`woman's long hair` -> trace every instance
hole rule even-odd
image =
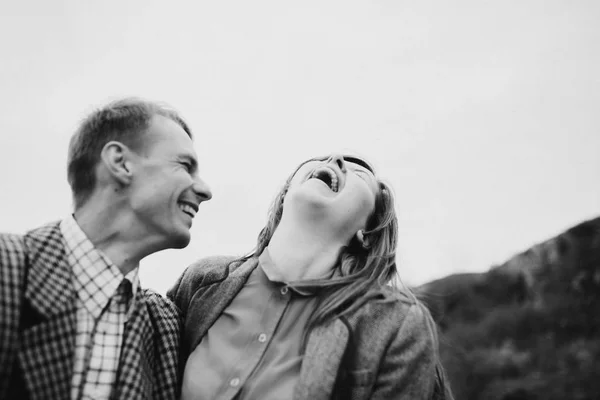
[[[392,284],[397,272],[396,259],[398,224],[395,212],[393,195],[388,185],[378,179],[379,190],[376,197],[374,210],[368,221],[363,234],[369,246],[365,246],[354,237],[342,250],[335,267],[335,272],[331,278],[325,279],[310,280],[294,285],[299,288],[304,287],[318,288],[318,305],[308,321],[304,334],[306,340],[307,333],[315,326],[324,324],[355,311],[370,299],[380,296],[385,285]],[[240,260],[243,261],[261,254],[268,245],[282,217],[284,200],[291,181],[298,170],[307,162],[327,160],[327,156],[308,160],[299,165],[288,179],[270,207],[267,225],[260,232],[255,249]],[[373,168],[363,160],[356,157],[344,156],[345,161],[359,164],[373,172]]]

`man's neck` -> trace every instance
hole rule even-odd
[[[291,282],[329,277],[337,261],[343,244],[337,242],[322,229],[317,229],[306,226],[281,221],[271,239],[268,247],[270,256],[282,276],[268,278]]]
[[[104,203],[100,206],[92,203],[85,205],[74,213],[75,218],[78,224],[95,248],[103,252],[121,271],[125,275],[138,267],[141,259],[153,252],[151,240],[141,229],[136,229],[136,222],[131,214],[123,211],[117,205]]]

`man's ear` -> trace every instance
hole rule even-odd
[[[115,141],[111,141],[106,143],[101,152],[101,161],[112,178],[119,182],[122,186],[126,186],[130,184],[132,179],[132,171],[131,152],[129,148],[121,142]]]

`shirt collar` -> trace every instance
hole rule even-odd
[[[273,261],[267,247],[264,250],[259,257],[259,268],[260,280],[274,284],[279,287],[286,286],[294,292],[302,296],[310,296],[316,294],[319,288],[317,287],[302,285],[302,282],[285,282],[278,266]]]
[[[114,265],[104,253],[96,249],[77,223],[73,215],[71,215],[60,222],[60,227],[63,237],[68,260],[74,274],[74,285],[80,299],[85,307],[94,317],[98,317],[115,293],[118,286],[123,279],[128,279],[132,285],[132,299],[130,307],[132,308],[139,285],[138,267],[134,269],[124,277],[118,267]]]

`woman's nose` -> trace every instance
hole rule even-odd
[[[333,154],[328,158],[328,163],[334,163],[338,166],[341,171],[345,173],[346,171],[345,162],[342,155],[338,154]]]

